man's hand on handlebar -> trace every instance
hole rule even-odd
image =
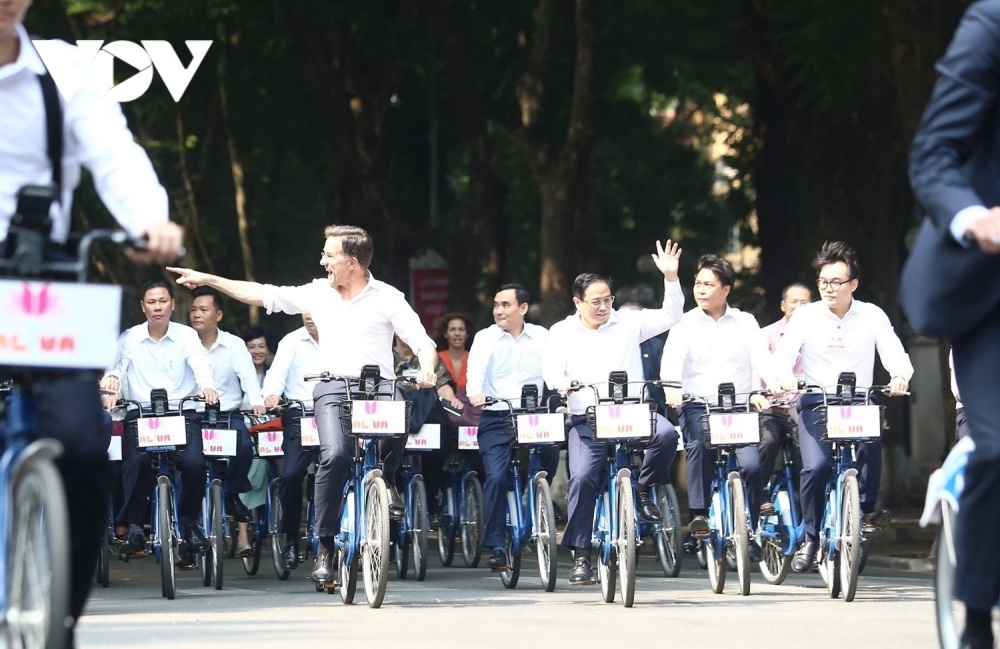
[[[908,393],[908,381],[900,377],[892,377],[889,384],[889,391],[890,396],[897,396]]]
[[[800,387],[799,379],[792,374],[788,374],[779,378],[779,384],[782,392],[792,392],[797,391]]]
[[[417,373],[415,387],[418,389],[426,388],[435,386],[437,382],[437,376],[432,369],[426,370],[422,368]]]
[[[670,406],[675,408],[681,406],[684,401],[684,393],[683,389],[675,388],[665,388],[664,390],[665,402]]]
[[[267,414],[267,409],[265,405],[254,405],[251,409],[254,415],[259,416],[263,416]]]
[[[748,398],[749,402],[759,413],[769,409],[771,406],[770,400],[765,396],[761,394],[753,394]]]
[[[142,251],[131,249],[125,251],[126,256],[134,262],[144,264],[158,263],[163,264],[176,262],[182,248],[184,231],[182,227],[172,221],[168,221],[147,227],[139,235],[147,239],[147,249]]]
[[[484,393],[476,393],[468,396],[471,405],[477,407],[482,407],[485,402],[487,397]]]
[[[203,399],[209,405],[213,405],[219,402],[219,396],[217,391],[213,389],[206,389],[200,390],[197,394],[197,396]]]

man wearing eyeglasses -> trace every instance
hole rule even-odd
[[[798,383],[793,369],[801,356],[802,375],[807,384],[824,386],[830,392],[837,384],[839,375],[844,372],[855,372],[859,387],[872,385],[875,351],[891,376],[890,394],[906,392],[913,367],[885,312],[877,306],[852,298],[859,282],[859,267],[855,251],[843,242],[825,243],[811,265],[818,271],[817,285],[823,300],[800,307],[789,322],[775,355],[776,371],[783,373],[782,388],[793,391]],[[800,448],[803,465],[800,477],[800,494],[806,539],[794,556],[792,566],[798,573],[810,570],[818,545],[818,532],[824,508],[824,489],[830,473],[831,443],[820,441],[819,415],[812,409],[823,400],[820,395],[806,394],[800,400],[798,406],[800,417]],[[891,522],[888,510],[875,511],[881,476],[881,441],[860,445],[858,452],[859,488],[865,533],[873,532]]]
[[[612,371],[626,370],[630,380],[642,381],[643,371],[640,343],[667,330],[682,318],[684,298],[678,279],[679,247],[668,240],[664,247],[657,241],[657,253],[651,256],[664,278],[664,301],[661,309],[615,311],[610,278],[594,273],[583,273],[575,279],[572,289],[576,313],[553,325],[542,353],[542,377],[551,389],[566,391],[575,381],[585,385],[598,384],[602,397],[607,397],[607,380]],[[607,458],[606,444],[592,439],[585,415],[587,407],[594,404],[594,393],[588,389],[569,394],[568,481],[568,515],[561,545],[573,550],[575,563],[569,578],[570,585],[592,584],[590,555],[594,512],[601,474]],[[661,521],[661,513],[650,495],[651,486],[668,483],[678,440],[677,432],[665,418],[656,414],[657,426],[647,445],[637,484],[637,504],[640,518],[652,522]]]

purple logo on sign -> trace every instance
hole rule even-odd
[[[374,414],[378,411],[378,406],[377,402],[373,401],[365,401],[365,412],[368,414]]]
[[[529,415],[528,420],[529,424],[532,426],[538,426],[539,424],[540,419],[538,415]]]
[[[850,407],[840,407],[840,414],[842,419],[850,419],[852,411]]]
[[[608,414],[609,418],[614,419],[619,419],[621,412],[619,406],[610,406],[608,409]]]
[[[203,430],[203,439],[207,440],[211,440],[215,439],[216,435],[215,431],[211,429]]]

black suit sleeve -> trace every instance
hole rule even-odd
[[[919,200],[940,230],[947,230],[953,217],[961,210],[974,205],[994,206],[986,203],[988,199],[975,190],[966,165],[979,148],[996,149],[991,143],[984,143],[984,127],[995,115],[1000,79],[1000,0],[984,0],[971,6],[964,16],[945,55],[937,63],[938,79],[916,135],[910,158],[910,182]]]

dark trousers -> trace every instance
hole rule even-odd
[[[187,409],[183,414],[186,421],[188,444],[185,449],[172,452],[171,457],[180,473],[180,482],[177,514],[182,524],[196,521],[200,513],[201,502],[205,491],[206,469],[205,459],[202,451],[201,414]],[[153,489],[151,455],[137,453],[135,436],[128,433],[128,422],[138,419],[139,411],[132,409],[125,416],[126,432],[123,442],[122,483],[124,507],[117,517],[118,522],[125,524],[139,524],[148,519],[148,497]]]
[[[687,469],[688,503],[690,509],[708,509],[711,498],[711,480],[715,469],[716,451],[708,446],[703,435],[701,418],[707,413],[703,405],[692,403],[682,407],[680,416],[684,433]],[[780,445],[780,430],[775,422],[765,419],[762,423],[762,436],[759,446],[747,446],[736,449],[735,453],[741,476],[745,486],[751,526],[756,529],[764,487],[771,474]]]
[[[96,380],[92,378],[62,378],[39,383],[34,390],[38,436],[57,439],[63,446],[63,454],[56,462],[65,487],[69,516],[70,556],[70,613],[75,621],[81,614],[95,576],[98,548],[106,539],[108,508],[110,493],[110,473],[107,451],[111,434],[111,422],[102,408]]]
[[[965,413],[964,407],[956,409],[956,441],[958,441],[969,435],[969,427],[968,420]]]
[[[222,420],[229,429],[237,431],[237,440],[236,455],[229,458],[224,487],[227,495],[234,496],[248,491],[252,488],[248,476],[253,458],[253,445],[242,414],[237,410],[229,413],[223,413]]]
[[[957,562],[955,584],[955,596],[973,610],[988,611],[1000,598],[1000,555],[996,551],[1000,544],[1000,464],[1000,402],[996,395],[997,367],[997,351],[1000,347],[1000,313],[996,313],[968,337],[953,342],[954,364],[971,436],[976,448],[971,454],[965,472],[965,487],[961,497],[957,523],[955,546]]]
[[[278,485],[278,496],[281,502],[282,511],[281,532],[285,533],[290,540],[298,540],[300,533],[303,505],[303,482],[310,464],[314,461],[315,451],[313,447],[302,447],[300,421],[303,412],[298,408],[286,408],[282,414],[283,442],[283,472]]]
[[[608,455],[608,443],[593,440],[585,416],[575,415],[569,418],[568,455],[568,468],[570,476],[567,486],[567,521],[561,544],[565,547],[588,550],[591,546],[596,499],[600,490]],[[670,483],[670,470],[676,451],[678,435],[674,427],[661,415],[657,415],[656,429],[646,445],[644,457],[637,483],[647,486],[661,485]]]
[[[317,534],[322,538],[336,536],[340,530],[340,512],[345,484],[349,475],[351,459],[357,444],[356,438],[345,434],[341,426],[339,405],[345,397],[343,385],[336,382],[318,383],[314,391],[315,413],[320,440],[320,458],[316,473],[314,501],[315,505]],[[387,484],[394,487],[394,475],[400,464],[406,443],[406,435],[381,439],[378,443],[378,454],[380,466]]]
[[[800,495],[805,533],[809,539],[817,539],[825,507],[825,488],[832,471],[832,443],[820,441],[821,430],[816,423],[821,414],[813,409],[823,401],[820,395],[804,395],[798,405],[800,418],[799,437],[802,466],[800,477]],[[882,466],[882,442],[860,443],[857,448],[858,481],[862,511],[868,513],[873,511],[878,498]]]

